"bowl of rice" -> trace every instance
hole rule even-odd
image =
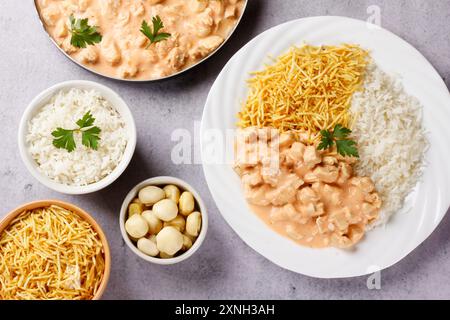
[[[67,81],[55,85],[45,90],[32,100],[26,109],[20,122],[18,141],[21,158],[29,171],[39,182],[51,189],[66,194],[87,194],[103,189],[116,180],[124,171],[130,162],[136,148],[136,129],[134,120],[131,112],[124,100],[115,92],[106,86],[90,81]]]
[[[87,212],[69,203],[57,200],[41,200],[21,205],[7,214],[0,222],[0,300],[99,300],[106,289],[109,278],[111,266],[111,257],[107,238],[99,225]]]

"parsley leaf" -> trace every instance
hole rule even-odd
[[[60,149],[62,148],[66,149],[69,153],[73,151],[75,149],[76,145],[74,140],[73,131],[74,130],[67,130],[59,127],[54,131],[51,133],[53,137],[55,137],[54,141],[53,139],[53,144],[56,148]]]
[[[98,142],[100,139],[99,135],[101,131],[101,129],[97,127],[91,127],[91,128],[84,131],[82,131],[82,144],[87,147],[97,151],[98,148]]]
[[[95,43],[99,43],[102,39],[102,35],[98,32],[96,26],[89,26],[87,18],[83,19],[76,19],[72,14],[70,17],[71,30],[70,28],[71,38],[70,43],[75,47],[82,48],[86,48],[87,45],[94,45]]]
[[[352,140],[336,140],[336,144],[338,153],[344,156],[348,156],[359,157],[359,155],[358,151],[356,147],[356,142]]]
[[[319,150],[323,150],[328,149],[332,147],[334,142],[332,133],[326,130],[323,130],[320,132],[322,136],[322,139],[320,143],[318,148]]]
[[[80,128],[83,128],[92,126],[95,120],[89,110],[83,117],[84,118],[79,119],[76,123]]]
[[[164,28],[164,25],[160,17],[157,15],[152,18],[152,29],[144,19],[142,22],[140,32],[144,34],[150,41],[150,42],[147,47],[148,48],[151,44],[165,40],[171,36],[171,34],[169,33],[163,33],[165,32],[158,33],[160,30]]]
[[[98,142],[100,139],[100,135],[101,130],[98,126],[93,126],[95,119],[89,110],[83,117],[76,122],[79,128],[75,129],[64,129],[59,127],[51,133],[54,138],[53,145],[57,148],[62,149],[66,149],[69,153],[76,149],[76,145],[74,135],[75,132],[81,133],[81,139],[83,145],[94,150],[98,150]]]
[[[337,152],[343,156],[348,156],[359,157],[358,151],[356,147],[356,142],[347,138],[352,132],[350,129],[346,128],[339,124],[337,124],[332,132],[323,129],[320,133],[322,137],[318,149],[323,150],[331,148],[336,143]]]

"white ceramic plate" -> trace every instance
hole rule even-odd
[[[213,85],[206,103],[201,126],[203,168],[209,188],[220,211],[227,222],[248,245],[271,261],[284,268],[309,276],[324,278],[338,278],[365,275],[391,266],[406,256],[430,235],[442,219],[450,204],[450,169],[446,162],[450,157],[448,142],[450,138],[450,94],[440,76],[427,60],[413,47],[392,33],[361,21],[339,17],[316,17],[291,21],[275,27],[259,35],[240,50],[226,65]],[[405,207],[412,207],[407,213],[397,213],[385,227],[381,227],[369,232],[363,241],[352,251],[333,249],[311,249],[300,246],[274,232],[249,210],[240,187],[240,183],[230,164],[217,164],[209,158],[211,148],[221,144],[211,138],[211,129],[216,130],[216,134],[224,133],[228,129],[235,129],[236,115],[247,94],[246,81],[249,72],[261,69],[268,60],[267,55],[276,56],[288,50],[291,45],[301,45],[303,41],[315,45],[328,44],[355,43],[371,50],[373,59],[386,72],[400,76],[407,91],[418,98],[424,106],[424,123],[431,146],[426,155],[427,168],[421,181],[407,200]],[[221,151],[228,156],[232,155],[233,141],[228,138]]]

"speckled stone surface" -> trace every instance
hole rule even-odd
[[[31,0],[1,0],[0,5],[0,127],[1,132],[0,173],[0,199],[3,208],[0,217],[22,203],[38,199],[55,198],[69,201],[91,212],[106,232],[112,251],[112,274],[104,299],[334,299],[450,298],[450,215],[446,217],[431,237],[401,262],[381,273],[381,290],[367,290],[365,277],[336,280],[323,280],[310,278],[281,269],[255,252],[242,242],[220,215],[211,197],[200,165],[175,165],[169,160],[173,143],[170,138],[173,129],[184,128],[193,131],[195,121],[200,121],[205,100],[213,81],[229,58],[243,45],[262,31],[288,20],[316,15],[340,15],[366,20],[369,16],[366,9],[372,5],[380,6],[382,26],[404,38],[422,52],[450,86],[450,0],[361,0],[357,1],[331,0],[304,1],[300,0],[250,0],[246,15],[230,41],[211,59],[187,73],[169,81],[143,84],[133,84],[113,81],[93,75],[72,63],[57,50],[42,30]],[[138,130],[138,143],[136,153],[129,167],[116,183],[98,193],[82,196],[69,196],[56,193],[39,184],[27,171],[19,157],[17,142],[17,131],[21,114],[30,100],[42,90],[56,83],[71,79],[87,79],[106,84],[118,92],[130,106],[135,117]],[[122,241],[118,224],[118,216],[121,203],[129,189],[143,179],[158,175],[173,175],[187,180],[202,194],[209,209],[210,227],[205,243],[191,259],[174,266],[159,266],[147,263],[133,254]]]

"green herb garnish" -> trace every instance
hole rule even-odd
[[[94,45],[95,43],[99,43],[102,39],[102,35],[98,32],[96,26],[90,26],[88,23],[88,19],[76,19],[72,14],[70,17],[71,30],[70,31],[72,36],[70,42],[74,47],[82,48],[86,48],[87,45]]]
[[[147,45],[147,49],[151,44],[164,40],[168,39],[171,35],[170,33],[163,33],[165,32],[158,33],[163,27],[164,29],[164,25],[160,17],[157,15],[152,18],[153,31],[152,29],[144,19],[142,22],[140,32],[144,34],[150,41],[151,42]]]
[[[322,137],[318,149],[323,150],[331,148],[336,143],[337,152],[343,156],[348,156],[359,157],[358,151],[356,147],[356,142],[352,140],[348,139],[348,137],[352,131],[350,129],[346,128],[339,124],[337,124],[332,132],[323,129],[320,133]]]
[[[87,147],[97,151],[98,147],[98,142],[100,139],[99,135],[102,130],[98,127],[93,125],[95,120],[89,110],[83,117],[76,122],[79,128],[75,129],[64,129],[59,127],[51,133],[54,138],[53,143],[54,146],[59,149],[65,149],[69,152],[72,152],[76,147],[74,136],[75,132],[81,133],[82,137],[82,144]]]

